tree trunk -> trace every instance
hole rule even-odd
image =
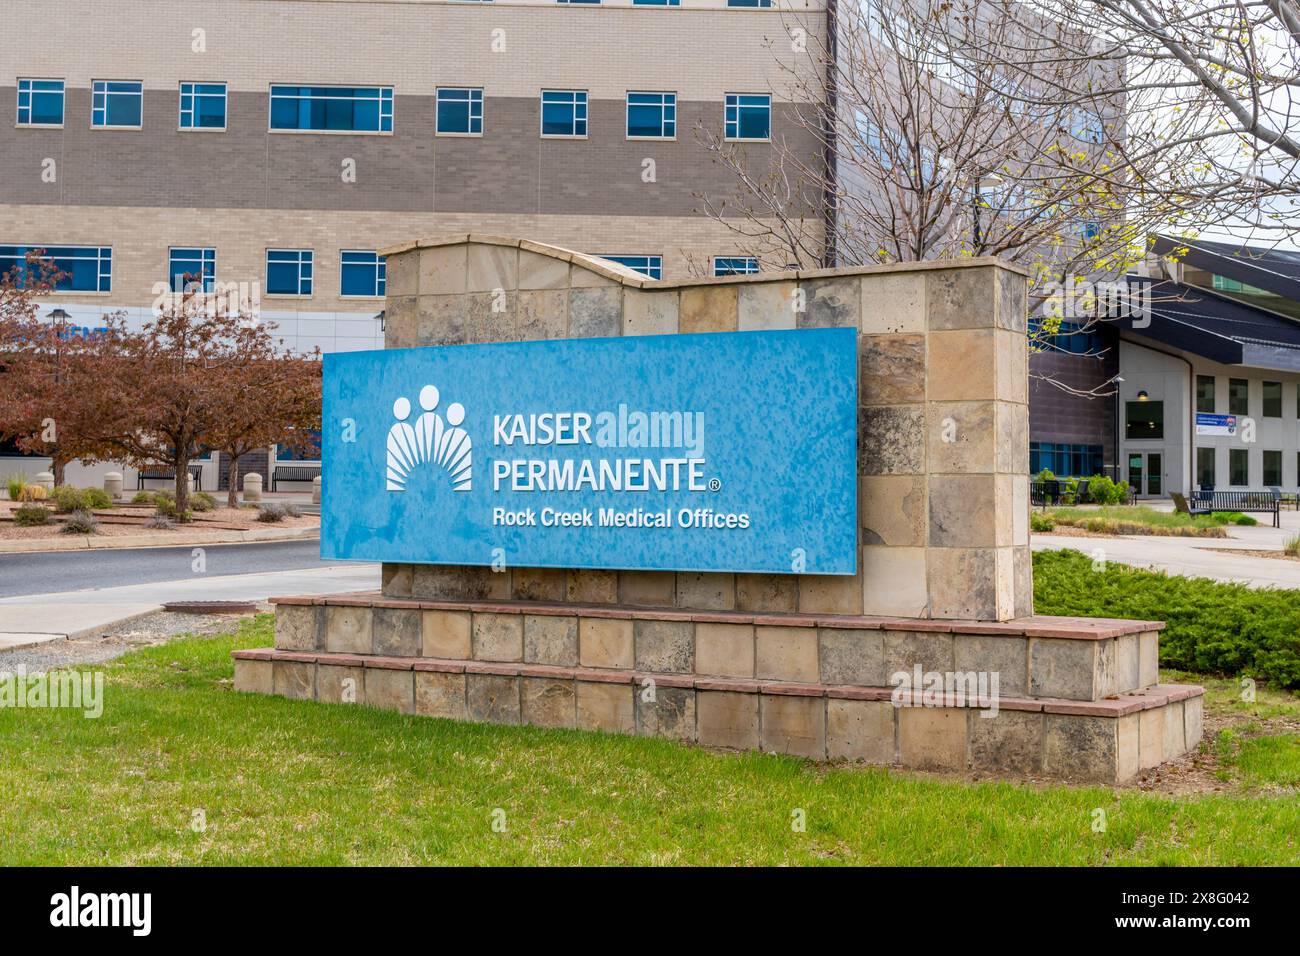
[[[52,470],[54,477],[54,483],[56,487],[64,485],[65,479],[65,474],[67,462],[56,454],[52,458]]]
[[[178,456],[175,463],[175,482],[176,520],[181,521],[188,520],[187,512],[189,508],[188,473],[189,459]]]
[[[238,464],[241,456],[229,455],[228,478],[228,487],[227,506],[232,509],[238,508],[237,492]]]

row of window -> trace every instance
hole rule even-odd
[[[390,134],[394,131],[393,87],[296,86],[271,85],[268,126],[269,131]],[[138,81],[93,81],[91,127],[107,129],[141,129],[144,85]],[[625,128],[628,139],[675,139],[677,128],[677,93],[628,91],[625,102]],[[228,91],[226,83],[180,83],[178,129],[223,132],[227,127]],[[436,94],[436,131],[438,135],[481,136],[484,128],[484,92],[482,88],[438,87]],[[543,90],[540,94],[540,136],[585,139],[588,125],[588,91],[579,90]],[[63,80],[18,79],[17,125],[25,127],[58,127],[64,124],[65,85]],[[769,140],[771,135],[771,96],[767,94],[727,93],[724,102],[724,129],[726,140]]]
[[[40,258],[62,274],[55,283],[56,292],[111,293],[112,247],[82,246],[44,247]],[[314,251],[309,249],[267,249],[265,263],[265,293],[269,295],[310,296],[314,291]],[[340,255],[340,297],[381,298],[386,294],[386,267],[384,257],[367,250],[341,250]],[[168,270],[169,287],[178,292],[190,289],[213,292],[216,281],[216,249],[208,247],[173,247],[169,249]],[[28,254],[41,248],[28,245],[0,245],[0,277],[14,270],[18,284],[24,281]],[[624,265],[652,279],[662,279],[662,255],[601,254],[601,257]],[[760,271],[757,259],[751,257],[721,256],[713,258],[714,276],[751,274]]]
[[[1099,445],[1041,442],[1030,442],[1030,475],[1036,475],[1046,468],[1058,477],[1088,477],[1104,473],[1104,460],[1103,447]]]
[[[1196,451],[1196,484],[1202,488],[1216,487],[1216,449],[1212,447],[1199,447]],[[1251,487],[1249,457],[1248,449],[1229,449],[1228,485],[1232,486]],[[1262,487],[1281,486],[1283,482],[1283,452],[1279,450],[1262,450]],[[1300,475],[1300,453],[1297,453],[1297,475]]]
[[[1249,403],[1250,381],[1246,379],[1228,378],[1228,415],[1249,415]],[[1261,385],[1262,397],[1262,418],[1283,418],[1283,384],[1279,382],[1262,381]],[[1209,375],[1196,375],[1196,412],[1212,414],[1216,413],[1216,377]],[[1300,388],[1297,388],[1296,415],[1300,419]]]

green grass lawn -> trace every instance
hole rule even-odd
[[[1106,506],[1089,508],[1069,507],[1050,508],[1037,514],[1050,516],[1057,525],[1075,527],[1099,533],[1120,534],[1143,534],[1216,537],[1225,537],[1224,526],[1235,524],[1256,525],[1257,521],[1251,516],[1225,512],[1212,515],[1191,515],[1161,511],[1145,506]]]
[[[0,864],[542,864],[1295,864],[1300,861],[1300,802],[1293,791],[1255,793],[1255,782],[1294,787],[1296,749],[1245,734],[1236,754],[1230,793],[1169,798],[1128,790],[963,782],[858,767],[827,767],[788,757],[722,754],[659,740],[449,722],[372,710],[233,693],[230,650],[271,644],[271,618],[262,616],[232,636],[187,639],[136,652],[108,665],[105,712],[97,721],[67,710],[0,710]],[[1282,693],[1256,704],[1300,715],[1296,696]],[[1210,707],[1234,707],[1229,687],[1216,691]],[[1105,811],[1105,832],[1093,832],[1097,808]],[[791,827],[798,810],[807,821],[804,833]],[[504,811],[504,833],[493,829],[497,809]],[[197,810],[207,819],[202,833],[192,826]]]

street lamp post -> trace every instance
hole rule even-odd
[[[977,255],[982,245],[982,229],[980,209],[983,202],[982,197],[983,190],[992,191],[1003,183],[1003,179],[995,173],[986,173],[975,177],[972,198],[973,224],[973,240],[974,250]]]

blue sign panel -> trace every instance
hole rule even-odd
[[[327,354],[324,358],[323,479],[321,554],[323,558],[460,565],[849,574],[856,571],[856,333],[852,328],[543,341]]]
[[[1196,429],[1196,434],[1203,435],[1234,436],[1237,431],[1237,415],[1221,415],[1205,413],[1196,413],[1195,419]]]

